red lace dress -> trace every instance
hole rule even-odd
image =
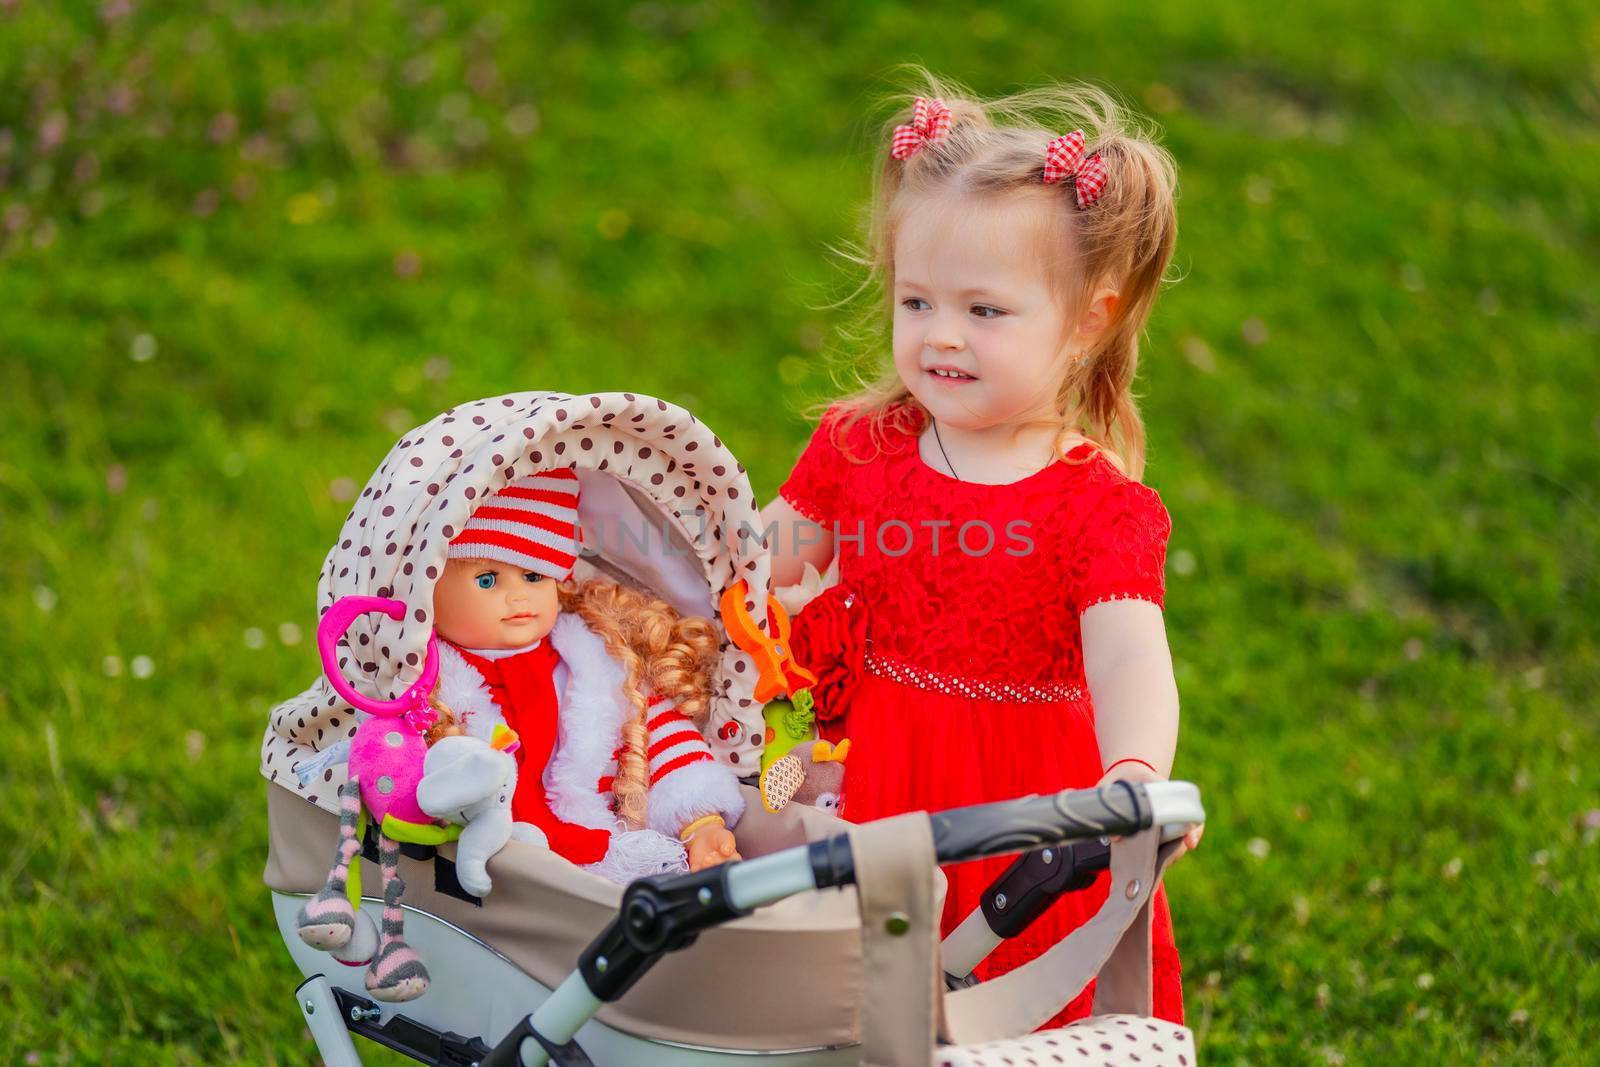
[[[1098,783],[1102,768],[1082,659],[1079,613],[1107,599],[1136,598],[1162,604],[1164,556],[1171,522],[1156,492],[1128,479],[1088,446],[1018,482],[1004,486],[961,482],[931,468],[917,454],[922,415],[903,406],[876,445],[864,419],[850,428],[840,447],[833,439],[837,408],[825,416],[780,494],[806,517],[834,530],[841,580],[798,614],[792,642],[798,660],[821,674],[817,695],[825,736],[853,739],[841,812],[856,822],[915,810],[936,810]],[[1091,889],[1064,896],[1024,934],[1000,946],[977,973],[991,978],[1033,958],[1095,913],[1106,895],[1106,875]],[[1164,892],[1157,895],[1153,918],[1154,1013],[1175,1023],[1183,1020],[1180,969]],[[982,891],[1011,861],[999,859],[951,867],[943,921],[946,934],[977,905]],[[1089,1014],[1093,984],[1047,1025],[1057,1026]]]

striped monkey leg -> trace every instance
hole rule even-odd
[[[384,888],[384,905],[378,950],[369,967],[365,980],[366,988],[374,998],[389,1002],[408,1001],[423,994],[429,987],[429,975],[419,956],[404,940],[401,900],[406,887],[398,872],[399,849],[397,843],[385,834],[379,833],[380,859]]]
[[[347,896],[350,867],[359,855],[360,843],[358,832],[361,809],[359,783],[357,777],[350,777],[340,791],[340,828],[336,856],[325,885],[301,909],[297,918],[297,927],[300,938],[311,946],[326,951],[342,948],[350,941],[355,925],[355,911]]]

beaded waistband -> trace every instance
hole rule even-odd
[[[899,683],[948,695],[987,700],[1017,702],[1052,702],[1085,701],[1090,698],[1083,686],[1066,683],[1037,685],[976,678],[934,671],[899,660],[869,652],[864,659],[867,673],[888,678]]]

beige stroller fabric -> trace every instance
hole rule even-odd
[[[930,821],[924,813],[916,812],[849,829],[861,917],[864,967],[870,976],[863,1008],[863,1064],[878,1066],[927,1062],[939,1022],[943,976],[939,951],[939,914],[932,874],[937,871]]]
[[[925,816],[909,816],[854,827],[850,830],[862,917],[863,958],[872,978],[863,1015],[863,1063],[873,1065],[934,1064],[946,1067],[1051,1062],[1191,1066],[1194,1062],[1193,1040],[1185,1028],[1151,1019],[1150,898],[1178,843],[1158,846],[1158,828],[1112,844],[1110,895],[1095,917],[1039,957],[1005,975],[964,990],[945,993],[938,978],[938,909],[929,902],[926,873],[936,861],[932,839]],[[1097,977],[1093,1017],[1061,1030],[1031,1034]],[[935,1050],[936,1036],[948,1043]]]
[[[748,581],[747,609],[765,630],[769,559],[760,541],[759,509],[744,469],[710,429],[681,407],[640,393],[578,395],[524,392],[481,400],[452,408],[398,440],[363,490],[325,561],[316,592],[319,618],[339,597],[356,594],[399,598],[408,606],[401,622],[374,612],[355,621],[342,667],[354,685],[379,699],[393,699],[418,677],[432,626],[432,591],[451,540],[479,502],[515,478],[552,468],[575,468],[581,479],[580,523],[586,554],[575,571],[578,578],[599,574],[649,589],[685,613],[715,617],[721,592],[742,578]],[[262,745],[262,776],[334,813],[345,765],[332,765],[303,785],[292,771],[315,753],[354,734],[357,717],[320,674],[307,690],[274,708]],[[756,672],[751,659],[724,637],[706,738],[716,758],[744,777],[756,771],[765,726],[753,694]]]
[[[599,1021],[640,1037],[722,1049],[779,1050],[850,1044],[858,1040],[863,987],[862,947],[854,890],[800,895],[702,933],[691,949],[667,955],[622,998],[600,1009]],[[542,984],[553,988],[575,968],[582,948],[618,913],[623,888],[584,872],[546,850],[513,841],[488,862],[495,890],[476,904],[436,890],[434,860],[400,859],[400,874],[407,884],[406,905],[440,918],[482,941]],[[314,893],[326,880],[328,844],[337,834],[337,820],[284,788],[267,786],[270,849],[264,880],[270,889],[290,893]],[[778,814],[767,812],[754,789],[746,786],[746,813],[736,830],[741,855],[752,857],[843,832],[848,825],[812,806],[790,805]],[[363,859],[364,884],[379,885],[376,865]],[[454,843],[438,847],[439,856],[453,861]],[[937,905],[942,907],[943,879],[936,871]]]

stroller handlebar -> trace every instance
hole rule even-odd
[[[643,878],[628,886],[619,914],[581,954],[578,968],[537,1011],[514,1028],[482,1063],[489,1067],[518,1062],[536,1066],[548,1062],[551,1047],[565,1045],[604,1002],[619,998],[662,954],[690,945],[701,930],[798,893],[855,883],[855,866],[848,835],[838,835],[764,856],[681,875]],[[1096,838],[1135,834],[1156,825],[1195,824],[1205,821],[1198,788],[1187,782],[1120,783],[972,806],[930,814],[937,862],[942,865]]]
[[[1135,834],[1157,824],[1191,824],[1205,821],[1198,788],[1187,782],[1158,782],[1139,784],[1117,781],[1096,788],[1070,790],[948,810],[930,815],[937,860],[942,865],[1025,851],[1085,839]],[[841,886],[854,882],[854,868],[847,837],[840,835],[808,845],[816,887]]]

